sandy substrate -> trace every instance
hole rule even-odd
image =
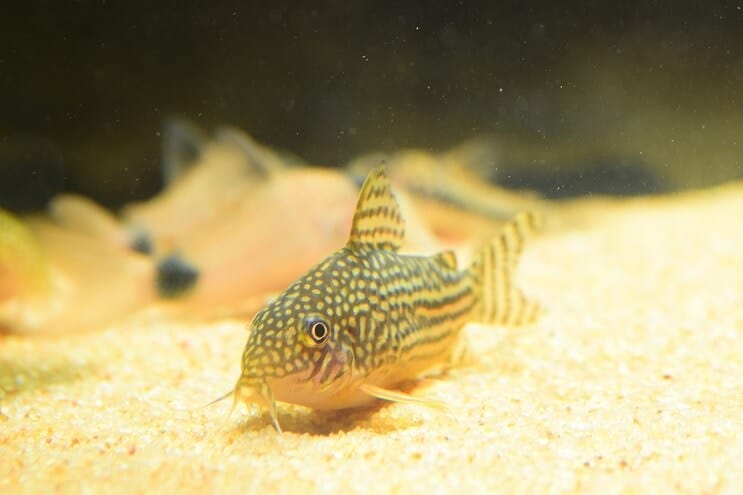
[[[202,324],[165,320],[152,312],[96,332],[51,339],[0,336],[0,382],[3,392],[0,421],[0,493],[305,493],[315,491],[338,493],[742,493],[743,485],[743,183],[671,198],[622,201],[589,200],[561,207],[552,230],[529,246],[520,273],[521,285],[548,308],[540,322],[517,330],[470,325],[466,331],[472,362],[414,390],[449,402],[449,413],[392,403],[364,411],[321,413],[284,405],[279,408],[284,435],[277,435],[266,418],[239,408],[229,417],[229,401],[204,409],[198,407],[229,389],[238,375],[240,354],[246,338],[245,320]]]

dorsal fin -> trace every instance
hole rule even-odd
[[[400,248],[404,240],[404,223],[399,206],[391,190],[390,183],[382,166],[372,170],[368,175],[361,189],[354,216],[350,235],[347,246],[354,249],[378,249],[396,251]]]

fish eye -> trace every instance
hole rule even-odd
[[[306,319],[305,324],[306,328],[314,342],[318,344],[324,343],[328,338],[330,334],[330,329],[327,322],[317,317],[310,317]]]

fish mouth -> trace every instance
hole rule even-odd
[[[313,383],[320,387],[320,391],[326,391],[334,385],[338,386],[342,378],[350,378],[351,373],[355,361],[353,352],[343,346],[337,350],[327,346],[307,377],[301,380],[302,383]]]

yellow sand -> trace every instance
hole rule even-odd
[[[412,391],[442,398],[452,405],[448,414],[406,405],[385,405],[366,411],[318,413],[282,404],[279,416],[286,433],[278,436],[267,419],[238,408],[230,417],[228,401],[206,409],[197,408],[233,386],[246,333],[244,320],[206,324],[165,321],[153,311],[97,332],[53,339],[0,337],[0,385],[7,393],[0,404],[0,493],[77,493],[353,493],[743,493],[743,183],[671,198],[624,201],[585,201],[561,207],[551,232],[531,244],[522,262],[521,285],[549,309],[537,324],[516,330],[471,325],[466,332],[473,358],[470,364]]]

